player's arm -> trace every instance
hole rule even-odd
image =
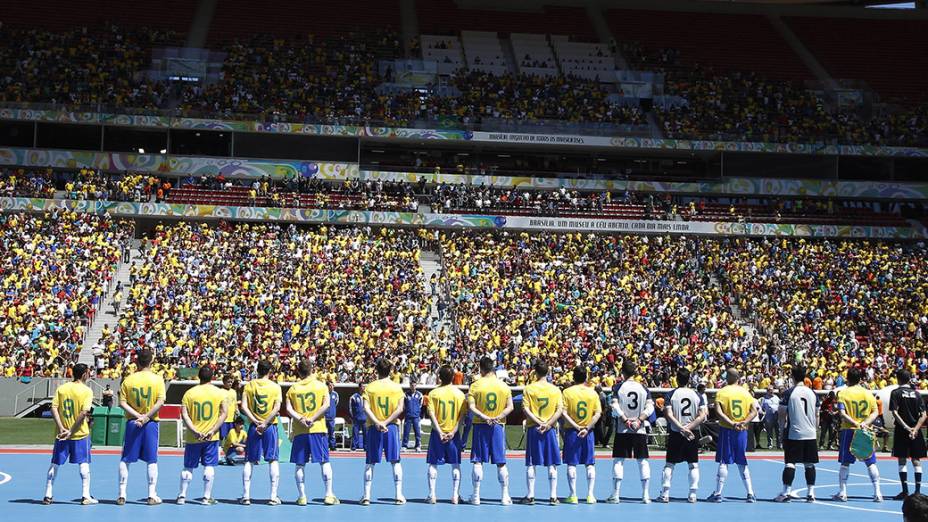
[[[349,400],[349,413],[352,420],[356,418],[356,401],[351,398]]]
[[[876,402],[872,395],[868,395],[868,404],[870,408],[871,412],[867,418],[862,424],[869,428],[879,415],[877,408]]]
[[[668,402],[664,409],[665,413],[665,417],[670,424],[676,427],[681,431],[686,430],[686,427],[674,416],[672,407]]]
[[[529,397],[525,396],[523,398],[523,411],[528,420],[540,428],[544,423],[540,419],[532,410],[533,402]]]
[[[579,424],[579,422],[574,419],[571,415],[570,409],[566,409],[564,413],[563,417],[568,425],[573,429],[579,432],[585,429],[584,427]],[[589,424],[595,423],[595,420]]]
[[[395,409],[389,417],[382,423],[386,426],[396,421],[403,412],[405,410],[404,401],[397,401],[397,405]]]
[[[654,412],[654,402],[650,394],[650,392],[646,391],[646,397],[645,406],[641,413],[638,417],[639,424],[647,420]]]
[[[220,401],[219,414],[213,424],[206,432],[202,434],[202,440],[207,440],[211,438],[214,434],[218,432],[226,417],[228,412],[228,410],[225,400]]]
[[[739,423],[734,422],[726,413],[722,407],[721,403],[717,401],[715,407],[716,413],[720,421],[729,425],[734,426]]]
[[[708,417],[708,409],[704,404],[698,408],[698,415],[684,428],[690,431],[696,428],[706,421]]]
[[[120,401],[119,403],[120,407],[124,410],[135,420],[140,420],[142,416],[139,412],[132,407],[127,400],[128,390],[125,385],[120,387],[119,397]]]
[[[366,394],[362,399],[363,408],[367,417],[378,429],[382,429],[385,427],[385,423],[381,422],[374,414],[371,408],[370,402]]]
[[[289,393],[286,398],[286,411],[291,419],[295,422],[298,422],[303,425],[308,427],[305,417],[296,411],[294,407],[292,399]]]
[[[563,415],[564,410],[563,401],[559,400],[557,403],[555,413],[544,423],[545,431],[552,428],[560,417]]]
[[[162,385],[159,389],[159,395],[156,401],[152,406],[148,413],[145,414],[145,421],[148,422],[152,417],[156,416],[165,403],[166,397],[166,393],[162,382]]]
[[[320,408],[315,412],[307,419],[307,427],[311,426],[314,423],[324,416],[329,408],[331,401],[328,393],[325,393],[323,402]]]
[[[745,425],[750,422],[757,417],[759,411],[757,407],[757,401],[751,400],[749,411],[747,416],[743,422]]]
[[[68,433],[68,439],[75,433],[82,429],[83,425],[86,421],[92,407],[92,394],[88,389],[86,401],[81,404],[81,409],[77,416]]]
[[[188,410],[186,404],[182,404],[182,417],[185,427],[193,433],[198,440],[202,440],[202,435],[196,428],[194,424],[189,416]]]
[[[497,423],[501,421],[507,417],[514,409],[512,397],[510,393],[507,399],[507,403],[505,409],[497,416],[492,420]]]
[[[778,408],[778,418],[777,418],[779,429],[783,430],[787,427],[788,413],[788,406],[786,403],[782,403]]]
[[[57,433],[56,439],[61,440],[66,439],[69,431],[67,428],[65,428],[61,419],[60,414],[58,410],[58,401],[57,396],[53,402],[51,410],[53,418],[56,424],[58,435]]]
[[[491,418],[483,413],[477,408],[475,400],[473,396],[469,395],[467,398],[469,410],[477,417],[483,419],[485,422],[489,423],[493,422]]]
[[[849,416],[847,412],[845,404],[841,402],[838,402],[837,407],[838,415],[841,420],[858,429],[862,427],[863,423],[858,422],[857,420]]]
[[[898,412],[897,405],[894,401],[891,400],[889,405],[890,411],[896,423],[902,427],[907,431],[911,431],[912,427],[908,426],[901,417]]]
[[[437,432],[440,438],[444,441],[446,434],[442,430],[439,424],[434,412],[435,408],[429,407],[428,406],[427,410],[433,431]],[[454,429],[449,432],[453,433],[456,431],[457,427],[456,424]]]

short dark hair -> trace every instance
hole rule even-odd
[[[78,363],[73,366],[72,371],[72,375],[74,380],[78,380],[82,379],[85,374],[88,370],[88,366],[83,363]]]
[[[392,372],[393,366],[392,362],[384,358],[377,360],[376,367],[376,372],[379,378],[384,378],[389,377],[391,372]]]
[[[677,385],[679,387],[683,387],[688,386],[691,378],[691,374],[690,370],[685,367],[680,367],[676,373]]]
[[[547,377],[549,369],[547,363],[539,359],[534,361],[532,367],[535,374],[538,378]]]
[[[151,350],[147,349],[143,349],[137,352],[137,364],[139,368],[145,368],[149,367],[152,363],[153,359],[153,354]]]
[[[573,382],[576,384],[581,384],[586,382],[588,373],[586,368],[582,366],[578,366],[573,369]]]
[[[792,367],[791,372],[791,376],[794,381],[799,382],[804,381],[807,374],[806,368],[803,365],[797,364]]]
[[[236,416],[235,418],[234,416],[233,423],[235,425],[243,425],[244,423],[244,419],[240,416]]]
[[[860,382],[862,378],[862,374],[860,370],[856,367],[852,367],[847,370],[846,377],[849,385],[856,385]]]
[[[223,383],[229,382],[230,383],[234,382],[235,377],[231,374],[226,374],[223,378]]]
[[[309,376],[311,372],[311,367],[308,361],[304,359],[299,362],[296,369],[298,375],[301,379]]]
[[[270,362],[266,360],[262,360],[257,363],[256,371],[258,376],[262,378],[267,376],[270,372],[272,367]]]
[[[622,375],[627,378],[632,377],[636,375],[638,371],[637,365],[633,361],[629,360],[625,360],[622,365],[621,370]]]
[[[903,368],[904,369],[900,369],[896,372],[897,384],[900,385],[908,384],[911,382],[912,378],[911,372]]]
[[[206,384],[211,382],[213,378],[214,373],[212,368],[207,365],[200,368],[198,372],[198,378],[201,384]]]
[[[487,356],[483,356],[479,361],[479,369],[481,374],[490,373],[494,368],[494,364],[492,359]]]
[[[444,365],[439,369],[438,376],[440,381],[442,385],[447,385],[451,383],[454,375],[453,369],[448,365]]]
[[[928,522],[928,496],[920,493],[915,493],[905,498],[902,504],[902,511],[905,522]]]

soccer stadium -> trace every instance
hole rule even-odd
[[[278,2],[215,0],[112,1],[6,0],[0,17],[0,506],[10,518],[49,520],[241,520],[269,516],[368,521],[618,518],[660,522],[689,518],[928,521],[928,496],[922,494],[928,398],[928,0],[381,0]]]

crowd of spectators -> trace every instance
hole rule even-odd
[[[8,168],[0,169],[0,196],[9,197],[52,198],[55,194],[55,176],[52,169],[37,169],[21,168]]]
[[[41,216],[22,214],[0,214],[0,294],[4,303],[0,310],[0,376],[24,378],[65,375],[81,348],[83,341],[109,287],[121,254],[132,234],[133,224],[102,217],[56,210]]]
[[[171,179],[146,174],[129,172],[119,173],[109,173],[91,168],[63,169],[14,167],[0,167],[0,195],[7,197],[31,197],[52,198],[59,197],[65,199],[84,200],[132,201],[137,202],[162,201],[172,186]]]

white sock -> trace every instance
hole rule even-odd
[[[58,465],[54,464],[51,464],[48,470],[47,475],[47,480],[46,484],[45,497],[50,498],[53,496],[53,484],[57,474]]]
[[[183,468],[181,472],[181,479],[179,495],[177,496],[186,498],[188,490],[189,485],[193,477],[192,469],[187,468]]]
[[[243,468],[243,499],[250,499],[251,479],[252,479],[253,465],[251,462],[246,461]]]
[[[689,465],[689,486],[691,494],[696,494],[698,487],[699,479],[700,475],[698,463],[694,463]]]
[[[461,475],[461,471],[460,464],[453,464],[452,467],[452,498],[458,499],[460,495]]]
[[[79,473],[81,478],[82,488],[82,498],[90,498],[90,464],[86,462],[79,465]]]
[[[214,481],[215,473],[215,468],[212,466],[205,466],[203,476],[204,489],[204,493],[203,498],[208,499],[212,498],[212,490]]]
[[[623,479],[624,473],[624,459],[617,458],[613,460],[613,481],[614,485],[613,496],[619,499],[620,493],[621,483]]]
[[[483,463],[477,462],[473,464],[472,472],[473,492],[474,498],[480,500],[480,484],[483,478]]]
[[[588,465],[586,468],[587,473],[588,489],[588,497],[594,496],[594,490],[596,478],[596,471],[594,465]]]
[[[874,464],[872,464],[867,467],[870,478],[874,488],[874,496],[881,496],[880,481],[880,477],[878,467]]]
[[[126,498],[126,491],[129,472],[129,466],[127,462],[120,461],[118,467],[118,498]]]
[[[664,495],[668,493],[671,485],[674,466],[668,463],[664,467],[662,473],[662,490],[661,494]]]
[[[325,490],[325,497],[334,497],[333,488],[333,470],[330,462],[326,462],[321,465],[321,475]]]
[[[280,474],[279,462],[275,460],[269,463],[270,492],[271,499],[278,498],[278,494]]]
[[[642,485],[642,492],[643,498],[649,496],[650,467],[648,459],[638,459],[638,462]]]
[[[723,491],[725,483],[727,479],[728,475],[728,464],[720,463],[718,467],[717,476],[717,484],[715,494],[717,495],[721,495]]]
[[[402,491],[403,477],[403,471],[402,466],[400,462],[392,462],[393,473],[395,488],[395,498],[398,499],[404,498]]]
[[[576,497],[576,485],[577,479],[576,466],[568,465],[567,468],[567,473],[569,492],[569,497]]]
[[[847,496],[847,482],[849,475],[849,466],[842,465],[839,470],[839,494],[843,496]]]
[[[530,498],[534,498],[535,494],[535,466],[526,466],[526,473],[527,495]]]
[[[429,464],[427,473],[428,485],[428,498],[434,498],[436,495],[436,491],[435,493],[438,472],[437,468],[434,464]]]
[[[365,468],[364,479],[364,489],[363,498],[369,500],[371,493],[371,487],[373,476],[373,464],[367,464]]]
[[[158,471],[158,467],[157,463],[148,463],[147,467],[148,485],[148,493],[149,497],[157,497],[157,491]]]
[[[505,499],[510,497],[509,488],[509,475],[508,468],[506,465],[498,466],[498,479],[501,486],[501,498]]]
[[[739,471],[746,490],[748,495],[754,495],[754,492],[750,472],[747,465],[738,465]]]
[[[298,492],[298,498],[302,498],[305,497],[305,465],[297,465],[295,469],[295,482]]]
[[[557,467],[552,465],[548,467],[548,474],[550,490],[549,498],[557,498],[557,488],[558,478]]]

